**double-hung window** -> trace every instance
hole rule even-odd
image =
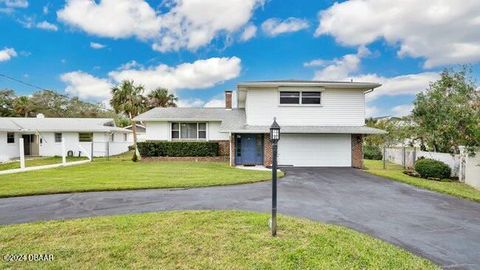
[[[171,123],[171,138],[173,139],[190,140],[202,140],[206,139],[207,134],[205,133],[207,132],[206,127],[206,123]]]
[[[62,141],[62,133],[56,133],[54,134],[55,140],[56,143],[61,143]]]
[[[14,143],[15,143],[15,136],[13,132],[8,132],[7,135],[7,143],[11,144]]]
[[[283,105],[320,105],[321,103],[321,92],[317,91],[281,91],[280,94],[280,104]]]
[[[79,142],[92,142],[93,140],[93,133],[79,133]]]

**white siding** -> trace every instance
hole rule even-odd
[[[146,130],[146,140],[170,140],[171,135],[170,134],[170,127],[168,122],[145,122]]]
[[[161,122],[155,121],[157,122],[145,122],[146,130],[146,140],[171,140],[171,122]],[[221,122],[207,122],[207,136],[208,140],[228,140],[229,138],[228,133],[223,133],[219,132],[220,128]]]
[[[0,162],[2,162],[10,160],[10,159],[19,157],[19,145],[18,143],[21,136],[17,133],[15,133],[15,142],[11,144],[7,144],[7,132],[0,132]]]
[[[221,122],[208,122],[207,127],[207,135],[209,140],[214,140],[212,141],[219,140],[229,140],[229,134],[227,133],[221,133],[219,132],[221,124]]]
[[[362,91],[355,90],[308,88],[297,87],[297,88],[280,89],[287,91],[297,90],[322,91],[322,97],[321,106],[287,106],[279,104],[279,92],[277,88],[263,89],[250,89],[247,91],[246,104],[247,125],[271,125],[273,117],[277,117],[277,120],[280,125],[299,126],[326,126],[330,125],[341,126],[364,126],[365,116],[365,97]]]
[[[278,163],[281,165],[306,166],[344,167],[351,167],[351,134],[283,134],[279,143]]]

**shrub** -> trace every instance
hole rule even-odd
[[[415,164],[415,170],[419,173],[422,178],[438,178],[440,179],[449,178],[451,174],[451,170],[449,166],[443,162],[431,159],[419,159]]]
[[[365,159],[376,160],[382,160],[382,156],[383,157],[381,149],[379,147],[371,145],[365,145],[363,148],[364,157]]]
[[[146,157],[161,156],[180,157],[184,157],[217,156],[219,147],[217,142],[141,142],[138,145],[138,149],[141,155]]]

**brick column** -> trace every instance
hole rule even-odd
[[[352,149],[352,167],[355,168],[363,168],[363,136],[360,134],[353,134],[351,135],[352,145],[351,143]]]
[[[263,150],[264,158],[264,162],[263,162],[265,167],[271,167],[272,165],[272,145],[270,141],[269,135],[271,134],[267,133],[265,134],[264,135],[264,152]]]
[[[230,156],[230,166],[235,166],[236,148],[235,146],[236,142],[236,138],[235,134],[231,134],[230,139],[229,158]]]

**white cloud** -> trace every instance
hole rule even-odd
[[[241,68],[241,60],[235,56],[230,58],[211,58],[203,60],[198,60],[192,63],[185,63],[172,67],[165,65],[161,65],[145,68],[136,62],[132,61],[109,73],[107,78],[100,78],[84,72],[78,71],[66,73],[61,75],[61,80],[67,85],[65,91],[70,94],[79,96],[80,98],[101,101],[109,98],[112,86],[124,80],[134,80],[135,83],[144,85],[147,92],[158,87],[164,87],[174,91],[181,89],[198,89],[210,87],[236,77],[240,74]],[[183,100],[178,104],[181,106],[203,106],[206,102],[197,100]]]
[[[8,8],[26,8],[30,5],[29,4],[27,0],[0,0],[0,3],[2,3]]]
[[[240,40],[243,41],[247,41],[255,37],[257,31],[257,27],[255,25],[251,24],[246,27],[245,28],[240,37]]]
[[[352,46],[369,44],[383,37],[389,44],[399,45],[398,56],[422,57],[426,59],[424,66],[428,68],[442,65],[460,63],[471,63],[480,61],[480,0],[465,0],[461,2],[440,0],[422,1],[409,0],[392,3],[384,0],[365,0],[361,1],[352,0],[334,4],[330,8],[319,13],[319,25],[316,31],[316,36],[325,34],[332,35],[341,44]]]
[[[105,79],[102,79],[80,71],[66,73],[61,75],[61,80],[67,85],[65,91],[69,94],[76,96],[82,99],[95,100],[104,100],[109,98],[111,94],[112,83]]]
[[[400,117],[410,115],[413,109],[413,105],[411,104],[402,104],[404,105],[399,105],[392,108],[393,115],[396,116]]]
[[[0,50],[0,62],[7,61],[11,59],[12,58],[17,56],[17,53],[14,48],[5,48],[2,50]]]
[[[161,20],[162,30],[158,40],[153,44],[152,48],[162,52],[176,50],[183,48],[194,50],[209,43],[218,33],[232,33],[241,29],[250,19],[255,8],[263,4],[264,0],[232,0],[228,1],[208,0],[199,1],[197,0],[172,0],[170,4],[174,5],[168,13],[160,16]]]
[[[179,98],[178,103],[177,101],[177,106],[180,107],[203,107],[205,103],[206,102],[200,99],[185,99]]]
[[[211,42],[215,36],[223,33],[230,34],[239,30],[248,23],[255,8],[263,4],[263,0],[232,0],[228,1],[208,0],[201,1],[195,0],[165,0],[162,7],[170,9],[164,13],[156,12],[145,0],[102,0],[98,1],[72,0],[67,0],[65,7],[57,12],[58,18],[65,23],[91,34],[104,37],[119,38],[137,37],[142,40],[153,42],[152,49],[163,52],[178,50],[182,48],[194,50]]]
[[[54,24],[50,23],[46,21],[43,21],[36,24],[36,26],[37,28],[50,31],[57,31],[58,29],[58,27]]]
[[[128,69],[113,71],[109,73],[109,77],[118,82],[124,80],[133,79],[138,83],[143,84],[148,89],[153,89],[159,87],[164,87],[172,90],[183,89],[205,88],[210,87],[227,80],[235,78],[240,74],[241,68],[241,60],[237,57],[225,58],[211,58],[204,60],[198,60],[192,63],[185,63],[172,67],[163,64],[145,69]]]
[[[373,117],[377,116],[380,112],[380,109],[378,107],[369,105],[367,103],[367,105],[365,109],[365,116],[368,117]]]
[[[324,66],[332,62],[333,61],[330,61],[322,59],[315,59],[308,62],[303,63],[304,67],[311,67]]]
[[[436,81],[440,78],[440,74],[433,72],[425,72],[421,73],[401,75],[392,77],[386,77],[380,76],[376,74],[368,74],[356,76],[352,77],[354,81],[358,81],[377,82],[383,85],[366,95],[367,101],[371,101],[381,96],[413,95],[425,90],[428,88],[430,82]]]
[[[48,4],[46,5],[42,8],[43,15],[44,13],[45,15],[49,13],[49,8]]]
[[[157,16],[155,11],[149,4],[142,0],[102,0],[97,3],[96,1],[74,0],[67,0],[66,4],[63,9],[58,11],[57,15],[60,20],[70,25],[81,29],[88,33],[103,37],[120,38],[137,37],[141,39],[151,38],[157,35],[160,29],[160,20]]]
[[[90,47],[94,49],[101,49],[107,47],[103,44],[102,44],[94,42],[90,42]]]
[[[314,80],[349,80],[349,76],[354,73],[358,71],[361,59],[371,54],[367,47],[360,47],[356,54],[348,54],[338,59],[334,59],[330,61],[324,61],[324,63],[330,63],[330,64],[319,70],[315,72]],[[314,60],[314,64],[319,63],[318,60]],[[306,64],[312,65],[312,62]]]
[[[271,18],[267,20],[262,23],[262,29],[267,35],[272,36],[276,36],[280,34],[299,31],[305,29],[309,27],[308,21],[297,18],[291,17],[284,20],[283,21],[277,18]]]

